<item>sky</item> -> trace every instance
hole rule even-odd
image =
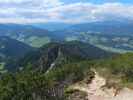
[[[55,22],[74,23],[80,23],[97,21],[112,20],[133,20],[133,0],[0,0],[0,23],[38,23]]]

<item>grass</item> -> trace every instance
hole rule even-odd
[[[40,47],[44,45],[45,44],[49,43],[51,41],[49,37],[38,37],[34,36],[32,37],[31,37],[25,40],[26,43],[29,44],[34,47]]]
[[[4,61],[3,63],[2,61],[0,64],[0,73],[6,73],[8,71],[4,69],[5,65]]]
[[[3,70],[5,65],[5,64],[6,63],[2,62],[0,64],[0,70]]]

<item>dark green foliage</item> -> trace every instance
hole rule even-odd
[[[24,100],[39,100],[37,99],[46,100],[54,100],[52,99],[56,100],[55,98],[57,97],[52,96],[52,91],[53,93],[52,89],[54,89],[54,82],[50,82],[50,80],[46,79],[45,75],[44,74],[29,72],[22,72],[24,73],[16,74],[16,76],[12,75],[7,75],[3,76],[0,82],[0,99],[3,100],[21,100],[19,99]]]
[[[52,77],[57,78],[53,80],[62,81],[65,79],[68,79],[70,75],[70,78],[73,78],[74,83],[75,81],[79,81],[82,80],[87,73],[88,71],[89,73],[90,66],[87,65],[90,63],[84,62],[86,63],[81,62],[83,63],[79,62],[81,63],[72,63],[63,65],[63,67],[59,67],[54,69],[50,72],[48,73],[47,77]]]
[[[34,71],[25,71],[19,72],[15,74],[11,74],[7,73],[7,74],[1,76],[0,85],[0,100],[61,100],[65,99],[64,94],[64,88],[69,85],[73,83],[83,79],[85,76],[90,75],[87,73],[91,72],[89,66],[87,66],[87,63],[72,63],[63,65],[59,68],[59,67],[52,70],[48,73],[42,73]]]
[[[133,55],[132,53],[128,53],[126,54],[121,55],[111,58],[112,59],[103,60],[95,62],[96,63],[92,66],[94,67],[101,71],[102,72],[104,73],[102,74],[107,74],[106,76],[110,75],[111,76],[115,76],[116,80],[118,78],[127,83],[129,82],[133,82]],[[105,71],[102,70],[104,69]]]

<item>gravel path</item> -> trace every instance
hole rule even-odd
[[[102,77],[100,77],[96,72],[95,77],[91,83],[92,84],[90,84],[87,86],[76,85],[72,88],[75,89],[76,89],[87,93],[88,95],[88,100],[133,100],[133,90],[126,88],[122,89],[115,97],[116,90],[112,88],[110,89],[106,89],[102,90],[104,89],[100,88],[106,84],[106,80]]]

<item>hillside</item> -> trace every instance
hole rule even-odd
[[[57,67],[51,70],[47,73],[42,72],[33,70],[27,70],[23,71],[13,74],[8,74],[2,75],[0,82],[0,96],[1,94],[0,99],[4,100],[5,99],[12,99],[10,98],[16,99],[20,98],[23,100],[28,97],[32,100],[89,100],[121,100],[132,100],[132,89],[128,89],[132,86],[133,79],[132,81],[132,62],[133,54],[125,54],[110,58],[109,58],[105,60],[83,61],[79,62],[63,64],[62,65],[61,67]],[[125,99],[119,98],[122,96],[127,99]],[[108,95],[110,99],[106,99],[108,98]]]
[[[88,60],[99,59],[111,56],[114,53],[107,52],[94,46],[90,45],[91,44],[75,41],[71,41],[73,42],[68,42],[60,43],[56,42],[54,43],[50,43],[46,45],[45,46],[40,48],[38,51],[32,52],[25,56],[20,62],[19,66],[21,67],[25,66],[29,67],[34,66],[35,69],[38,69],[42,71],[47,71],[45,70],[52,69],[50,68],[57,65],[61,65],[65,63],[72,62],[80,61],[88,59]]]
[[[23,43],[18,41],[5,36],[0,36],[0,54],[4,56],[4,57],[19,58],[24,56],[24,54],[25,54],[31,50],[33,49],[33,48]]]
[[[85,98],[86,98],[90,100],[132,100],[133,94],[132,96],[133,90],[132,91],[133,87],[132,72],[133,65],[132,61],[133,55],[132,53],[128,53],[126,54],[120,55],[109,59],[98,61],[90,62],[92,63],[84,62],[83,62],[79,64],[86,65],[91,65],[91,68],[95,73],[94,77],[90,83],[89,83],[86,81],[88,76],[84,77],[84,80],[78,82],[73,84],[74,85],[70,85],[66,92],[68,93],[70,99],[68,100],[77,100],[76,98],[80,97],[78,96],[84,97],[84,99],[83,98],[80,100],[86,100]],[[78,93],[80,94],[77,94]]]
[[[1,67],[4,63],[4,66],[7,62],[14,61],[23,57],[24,57],[25,54],[35,49],[36,48],[33,48],[23,43],[18,41],[5,36],[0,36],[0,56],[1,60],[0,58]]]
[[[89,72],[89,67],[84,67],[84,65],[73,63],[74,64],[68,64],[49,72],[50,73],[42,73],[34,70],[32,71],[22,71],[17,73],[11,74],[8,73],[1,76],[0,85],[0,98],[1,100],[10,99],[16,99],[14,100],[20,99],[24,100],[28,98],[28,99],[33,100],[68,100],[66,99],[65,99],[65,95],[64,93],[65,87],[71,84],[80,80],[82,80],[85,75],[89,75],[91,78],[91,74],[93,77],[93,73]]]

